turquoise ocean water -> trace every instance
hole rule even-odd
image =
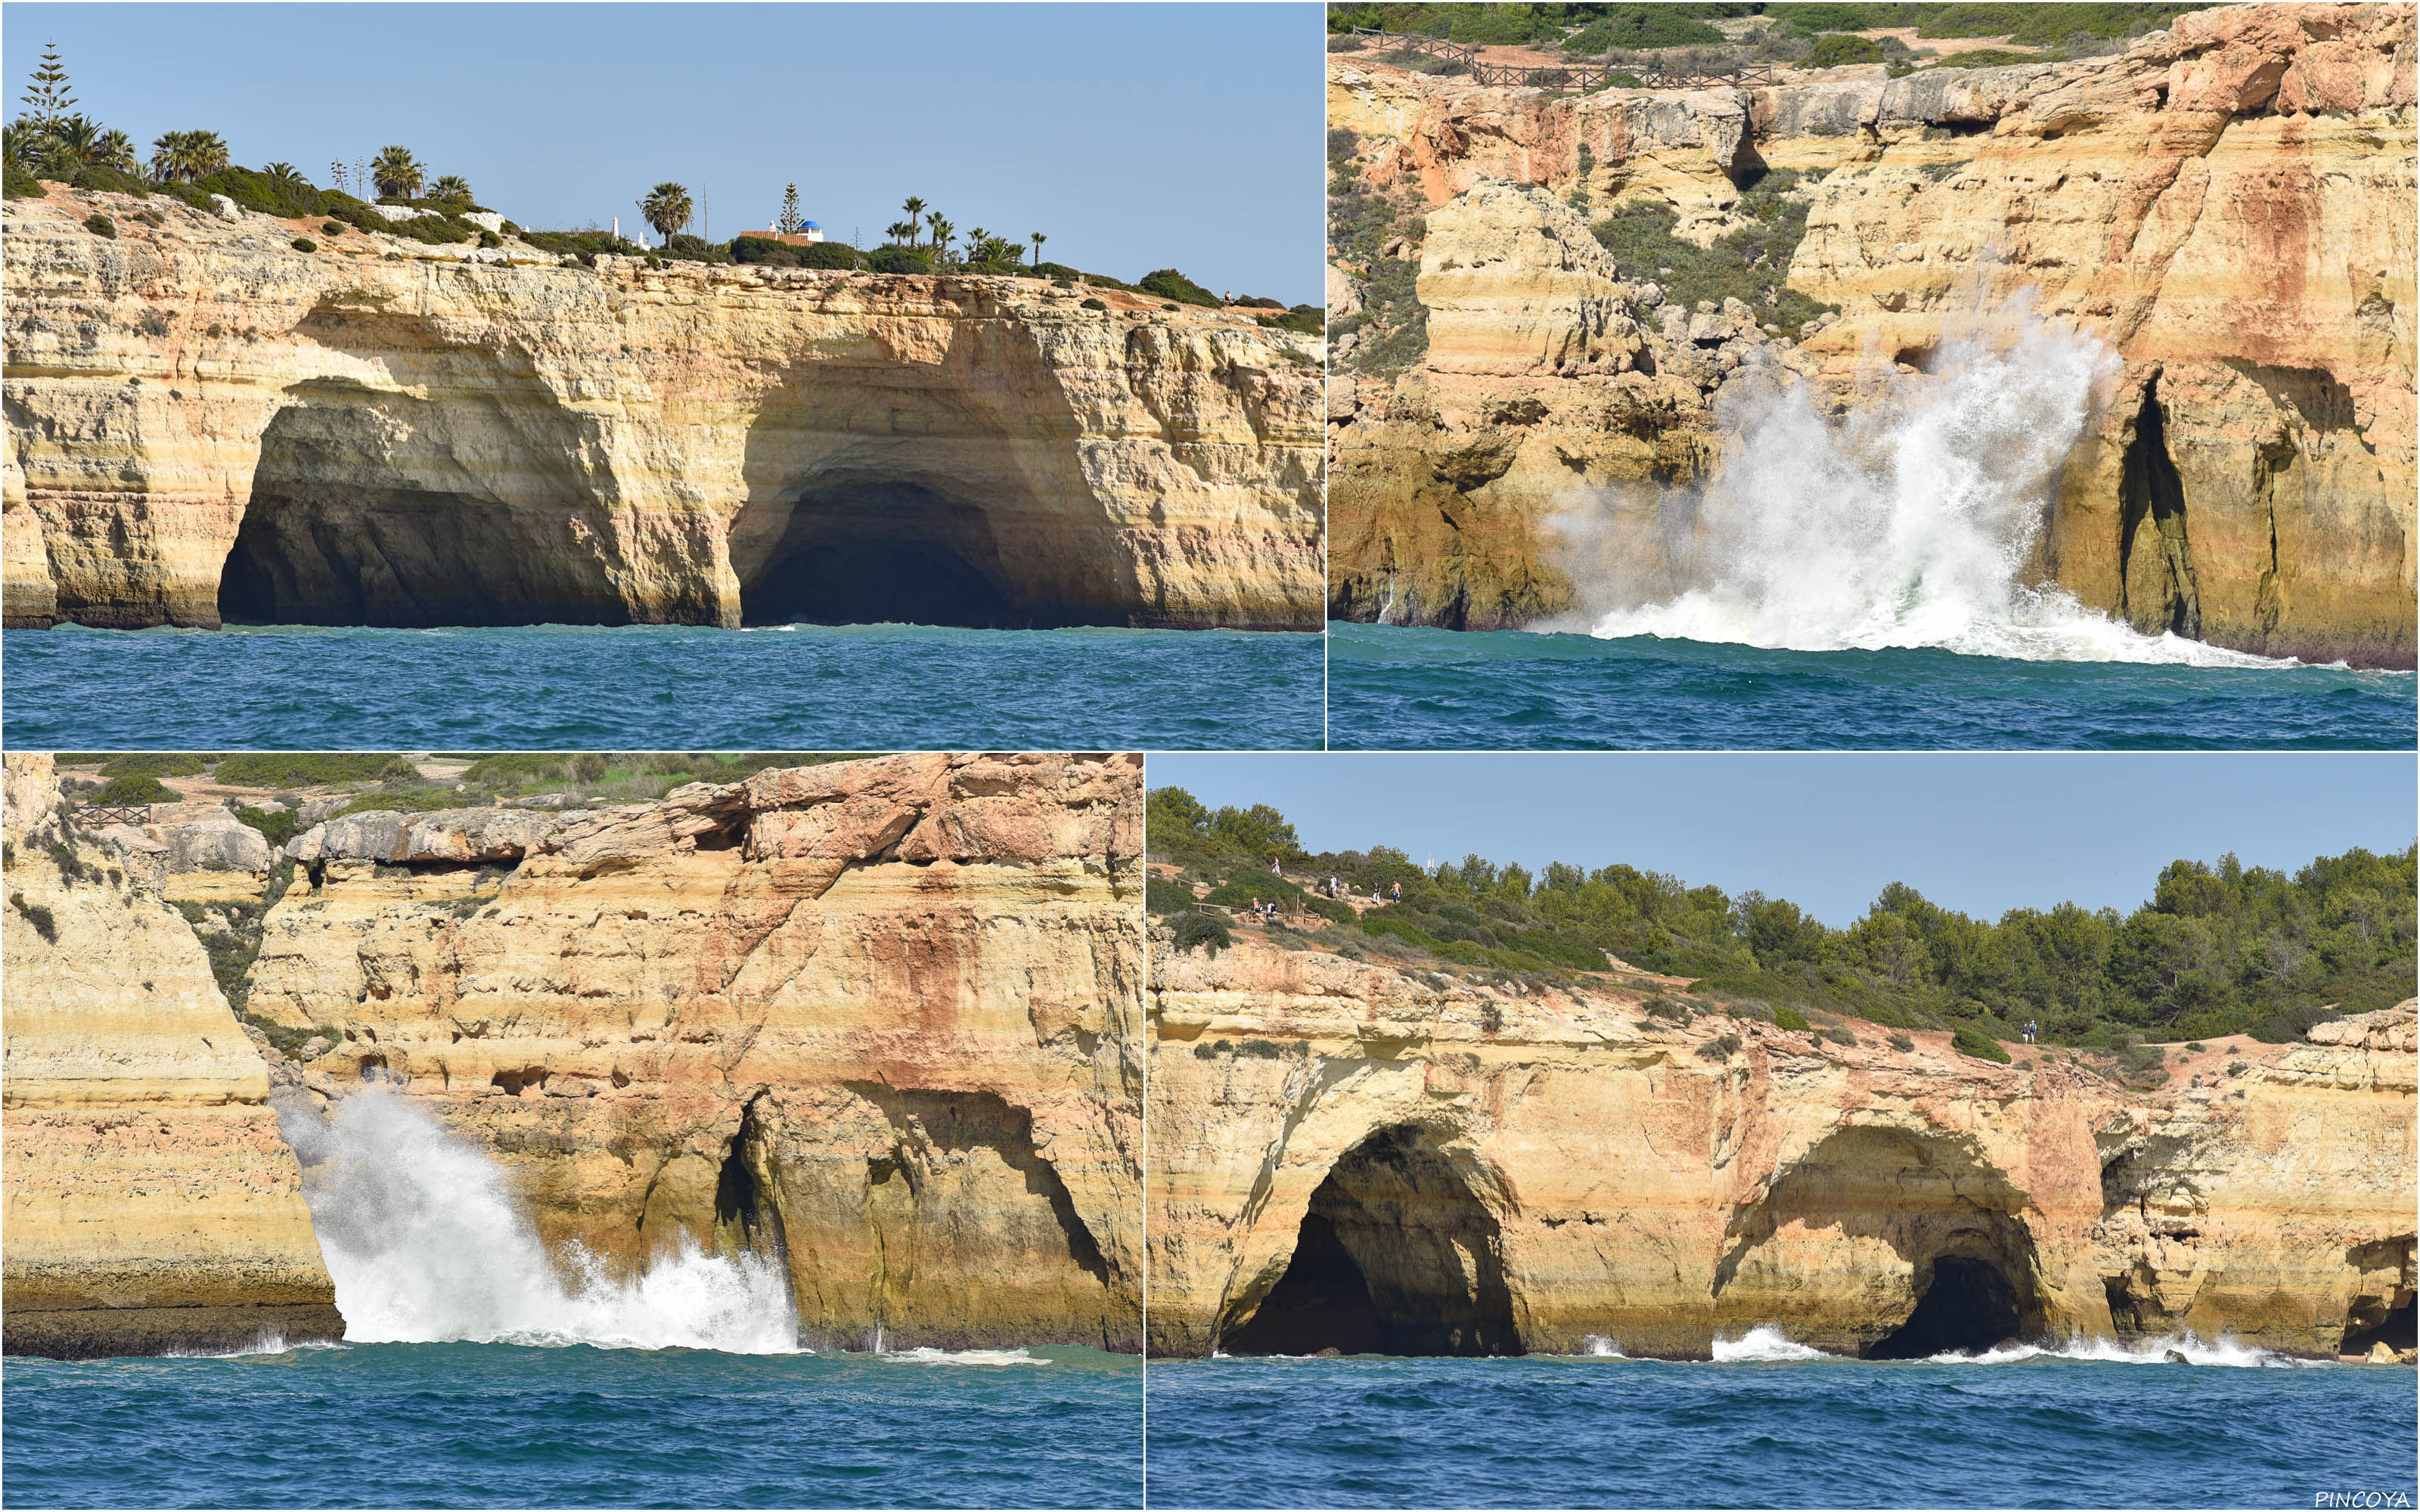
[[[0,635],[7,744],[18,748],[369,748],[1247,749],[1315,748],[1322,735],[1324,648],[1321,635],[1114,629],[1001,631],[883,625],[722,629],[668,626],[415,629],[289,626],[123,632],[70,627]]]
[[[11,1357],[5,1365],[6,1456],[0,1462],[0,1498],[13,1507],[1137,1506],[1141,1494],[1140,1361],[1078,1349],[940,1353],[776,1355],[452,1343],[353,1345],[218,1359],[135,1359],[70,1363]]]
[[[2404,749],[2420,738],[2413,674],[2336,668],[2030,659],[1962,654],[1931,647],[1805,652],[1645,636],[1453,631],[1330,623],[1330,745],[1341,749],[1870,749],[1954,748],[2203,749]]]
[[[1154,1361],[1150,1374],[1150,1503],[1156,1507],[2313,1507],[2328,1492],[2380,1497],[2338,1505],[2412,1506],[2415,1491],[2415,1374],[2411,1368],[2118,1363],[2037,1356],[1991,1364],[1786,1359],[1692,1365],[1602,1358]]]

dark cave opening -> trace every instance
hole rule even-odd
[[[1227,1353],[1242,1355],[1308,1355],[1332,1349],[1342,1354],[1383,1353],[1377,1313],[1362,1272],[1338,1238],[1333,1224],[1316,1211],[1305,1215],[1294,1256],[1282,1278],[1249,1321],[1221,1342]]]
[[[718,1248],[724,1254],[786,1254],[780,1210],[768,1178],[771,1156],[769,1136],[762,1122],[756,1102],[752,1099],[742,1114],[741,1122],[725,1146],[725,1154],[718,1172],[715,1200],[715,1227]]]
[[[2121,461],[2118,567],[2127,618],[2139,629],[2152,634],[2164,630],[2186,639],[2201,640],[2201,614],[2187,527],[2186,503],[2181,476],[2168,449],[2164,411],[2158,396],[2158,378],[2148,380],[2131,440]],[[2156,548],[2156,555],[2136,559],[2146,547]],[[2152,536],[2148,543],[2141,538],[2147,521]]]
[[[2359,1314],[2350,1317],[2339,1350],[2343,1354],[2366,1354],[2376,1345],[2382,1343],[2395,1350],[2409,1350],[2420,1347],[2420,1327],[2416,1327],[2414,1299],[2407,1297],[2398,1304],[2373,1315],[2377,1320],[2364,1324],[2359,1321]]]
[[[1864,1350],[1867,1358],[1882,1360],[1925,1359],[1950,1350],[1975,1353],[2020,1335],[2023,1313],[2017,1289],[2000,1268],[1983,1259],[1946,1256],[1933,1261],[1931,1277],[1905,1324]]]
[[[779,539],[741,590],[744,625],[900,623],[982,628],[1017,627],[1054,621],[1047,611],[1016,605],[1012,598],[988,515],[982,507],[913,484],[880,482],[822,487],[798,501]]]
[[[1373,1135],[1340,1158],[1310,1200],[1291,1263],[1271,1292],[1247,1319],[1225,1333],[1218,1347],[1233,1354],[1342,1352],[1426,1356],[1497,1356],[1524,1354],[1502,1259],[1500,1226],[1473,1188],[1474,1168],[1441,1147],[1430,1131],[1399,1126]]]

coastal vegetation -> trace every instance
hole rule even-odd
[[[1899,74],[1926,65],[1989,66],[1998,62],[2068,58],[2105,53],[2208,3],[1969,3],[1965,0],[1861,3],[1778,0],[1775,3],[1686,3],[1571,4],[1366,3],[1330,5],[1327,25],[1334,35],[1363,27],[1435,37],[1469,45],[1527,45],[1615,66],[1659,66],[1712,73],[1761,64],[1816,69],[1860,63],[1886,63]],[[1920,41],[1994,38],[2014,49],[1949,51],[1910,45],[1897,31],[1912,32]],[[1414,52],[1380,59],[1427,72],[1459,71],[1462,66]]]
[[[1177,869],[1147,890],[1146,906],[1166,917],[1259,901],[1324,918],[1319,944],[1341,950],[1508,973],[1553,976],[1607,971],[1607,954],[1640,970],[1691,979],[1684,1007],[1815,1020],[1820,1015],[1860,1019],[1895,1028],[1965,1028],[1972,1055],[2036,1022],[2041,1041],[2117,1053],[2144,1041],[2175,1041],[2241,1034],[2283,1042],[2324,1018],[2389,1006],[2412,995],[2420,849],[2320,856],[2290,874],[2236,859],[2172,861],[2154,881],[2150,898],[2130,913],[2061,902],[1983,919],[1935,904],[1907,884],[1893,882],[1854,923],[1833,929],[1785,899],[1723,889],[1623,865],[1552,864],[1540,872],[1474,856],[1424,868],[1399,848],[1310,854],[1282,812],[1265,805],[1211,810],[1180,788],[1149,795],[1149,857]],[[1342,879],[1363,904],[1316,895],[1288,876]]]
[[[172,198],[207,214],[220,195],[245,210],[288,220],[319,220],[318,233],[333,239],[355,228],[431,243],[502,247],[505,236],[591,266],[598,255],[644,256],[654,266],[678,261],[904,273],[946,271],[1032,277],[1151,294],[1180,303],[1251,306],[1261,325],[1317,334],[1325,327],[1323,309],[1247,296],[1225,301],[1173,269],[1157,270],[1134,284],[1042,259],[1046,233],[1007,236],[978,227],[963,232],[918,195],[906,200],[905,218],[887,228],[888,241],[868,251],[836,240],[791,243],[807,225],[796,183],[785,185],[773,233],[742,233],[721,243],[687,234],[697,208],[685,184],[658,182],[637,202],[641,218],[661,239],[652,250],[598,227],[537,231],[503,220],[501,232],[464,218],[496,214],[476,202],[469,178],[454,172],[433,176],[409,146],[392,143],[350,168],[339,161],[329,164],[335,189],[320,189],[290,162],[275,162],[257,170],[237,165],[220,134],[201,130],[166,131],[156,139],[147,164],[131,138],[77,113],[69,72],[54,45],[44,50],[0,145],[7,199],[45,197],[44,179],[80,190]],[[85,224],[94,234],[114,239],[117,227],[108,217],[95,215]],[[399,221],[381,214],[373,205],[421,212]],[[292,242],[297,252],[317,252],[318,243],[303,237]],[[374,202],[347,192],[349,182],[375,192]]]

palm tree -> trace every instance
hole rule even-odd
[[[908,242],[914,233],[914,228],[908,223],[903,221],[891,223],[884,230],[892,245],[902,245]]]
[[[277,162],[267,165],[261,170],[262,176],[281,191],[288,191],[304,186],[307,182],[301,171],[288,162]]]
[[[79,168],[96,165],[102,161],[104,132],[97,123],[79,114],[54,119],[48,125],[47,133],[50,145],[49,160],[62,170],[70,173]]]
[[[430,198],[469,206],[474,202],[474,196],[467,179],[458,175],[447,175],[438,178],[430,185],[428,193]]]
[[[134,143],[125,131],[114,129],[103,133],[100,144],[100,164],[131,176],[140,170]]]
[[[193,182],[209,177],[230,165],[227,148],[216,133],[205,131],[169,131],[155,140],[151,169],[163,180],[172,182]]]
[[[903,203],[903,208],[908,217],[907,224],[908,227],[908,245],[913,247],[917,236],[919,220],[925,208],[925,203],[921,197],[911,196]]]
[[[655,186],[638,207],[646,222],[662,236],[667,246],[672,236],[689,224],[692,211],[692,203],[685,186],[676,182],[665,181]]]
[[[1043,233],[1032,233],[1028,236],[1033,246],[1033,265],[1038,270],[1043,260],[1042,254],[1042,247],[1047,239]]]
[[[936,254],[936,264],[941,266],[946,266],[949,260],[949,246],[954,235],[954,225],[945,218],[936,212],[930,217],[928,229]]]
[[[400,145],[391,145],[382,148],[368,167],[371,178],[380,196],[409,199],[417,195],[424,182],[424,169],[411,151]]]

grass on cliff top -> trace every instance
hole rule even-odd
[[[2420,845],[2384,856],[2358,849],[2318,858],[2292,874],[2237,862],[2176,860],[2159,873],[2151,898],[2130,914],[2065,903],[2009,910],[1994,922],[1940,907],[1905,884],[1892,884],[1855,923],[1835,930],[1783,899],[1724,890],[1616,863],[1592,870],[1559,862],[1538,873],[1472,856],[1425,871],[1394,847],[1310,855],[1283,813],[1268,805],[1209,810],[1180,789],[1157,788],[1148,795],[1148,855],[1198,879],[1292,903],[1300,891],[1269,872],[1272,862],[1299,874],[1338,875],[1362,896],[1401,884],[1404,901],[1362,916],[1352,932],[1320,931],[1381,953],[1408,947],[1434,960],[1514,970],[1579,970],[1584,950],[1606,951],[1641,969],[1695,979],[1688,999],[1769,1019],[1779,1010],[1854,1018],[1899,1029],[1970,1026],[1988,1039],[2015,1040],[2026,1020],[2040,1025],[2041,1041],[2128,1057],[2147,1038],[2178,1041],[2243,1034],[2284,1043],[2322,1020],[2392,1006],[2412,995],[2420,926]],[[1146,903],[1190,904],[1165,884]],[[1339,905],[1313,897],[1303,905],[1334,918]]]
[[[1355,132],[1338,128],[1328,133],[1331,177],[1328,203],[1328,235],[1339,262],[1359,270],[1363,307],[1357,314],[1327,322],[1329,340],[1340,344],[1342,367],[1375,376],[1390,375],[1419,364],[1428,351],[1427,312],[1417,297],[1418,248],[1427,230],[1419,196],[1401,188],[1383,193],[1368,189],[1362,177],[1362,145]],[[1384,256],[1383,250],[1400,238],[1412,252],[1411,259]]]

